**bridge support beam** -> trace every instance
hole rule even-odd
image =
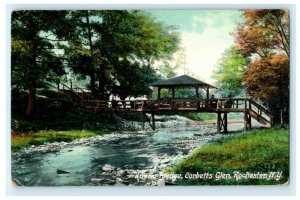
[[[224,114],[223,112],[223,117],[222,118],[222,113],[220,112],[218,112],[217,115],[217,133],[221,133],[223,129],[223,133],[226,134],[228,133],[228,127],[227,129],[228,125],[227,114],[226,111]]]
[[[249,114],[248,115],[246,111],[244,114],[244,131],[251,129],[252,125],[251,124],[251,117]]]
[[[151,113],[152,124],[152,128],[154,131],[156,127],[155,126],[155,118],[154,113]]]
[[[155,117],[154,113],[151,113],[150,119],[146,114],[147,113],[142,113],[141,117],[142,123],[142,130],[146,129],[145,128],[145,123],[149,123],[150,127],[153,129],[151,130],[155,130],[156,126],[155,128]]]
[[[141,117],[142,123],[142,128],[140,129],[144,130],[145,128],[145,115],[144,117],[145,114],[143,112]]]
[[[228,126],[227,113],[224,113],[224,118],[223,116],[224,124],[223,125],[224,129],[223,133],[226,134],[228,133],[227,124]]]
[[[221,114],[219,111],[217,114],[217,133],[221,133],[221,124],[220,126],[221,122]]]

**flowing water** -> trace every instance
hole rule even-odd
[[[68,185],[73,186],[80,185],[160,185],[161,176],[160,175],[165,169],[177,163],[183,158],[190,154],[194,149],[203,145],[212,140],[227,136],[220,134],[216,134],[216,127],[213,125],[200,125],[192,127],[188,130],[184,125],[175,127],[162,128],[155,132],[147,131],[125,132],[116,133],[76,140],[70,143],[52,143],[39,146],[32,146],[12,154],[12,177],[19,185],[30,186],[57,186]],[[229,129],[240,129],[242,125],[231,125]],[[174,179],[168,180],[163,178],[163,185],[167,180],[171,183]]]

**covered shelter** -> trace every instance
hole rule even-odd
[[[162,88],[171,89],[172,91],[172,98],[176,97],[175,96],[175,89],[182,88],[191,88],[191,87],[195,88],[196,96],[196,98],[199,98],[199,89],[202,89],[206,91],[206,98],[209,99],[209,89],[216,88],[216,87],[199,80],[187,75],[182,75],[180,76],[179,76],[171,78],[164,80],[157,81],[151,84],[151,86],[159,88],[158,89],[158,97],[156,98],[160,99],[160,93]]]

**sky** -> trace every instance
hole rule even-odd
[[[211,76],[213,71],[216,67],[219,60],[222,56],[223,52],[234,43],[234,39],[231,33],[233,33],[238,25],[243,19],[241,12],[237,10],[151,10],[150,13],[155,17],[157,21],[161,22],[167,25],[171,25],[175,26],[180,34],[181,41],[180,45],[184,50],[186,58],[185,70],[187,75],[191,71],[194,77],[211,84],[215,82]],[[183,67],[177,71],[177,75],[184,75]]]

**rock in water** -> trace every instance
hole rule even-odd
[[[112,166],[108,164],[105,164],[102,168],[102,170],[107,172],[111,172],[115,170],[115,167]]]
[[[64,170],[58,169],[56,170],[57,174],[67,174],[71,172],[69,172]]]
[[[163,179],[159,179],[157,182],[157,186],[165,186],[165,180]]]
[[[121,169],[117,171],[116,176],[123,176],[127,175],[127,170],[123,170]]]

